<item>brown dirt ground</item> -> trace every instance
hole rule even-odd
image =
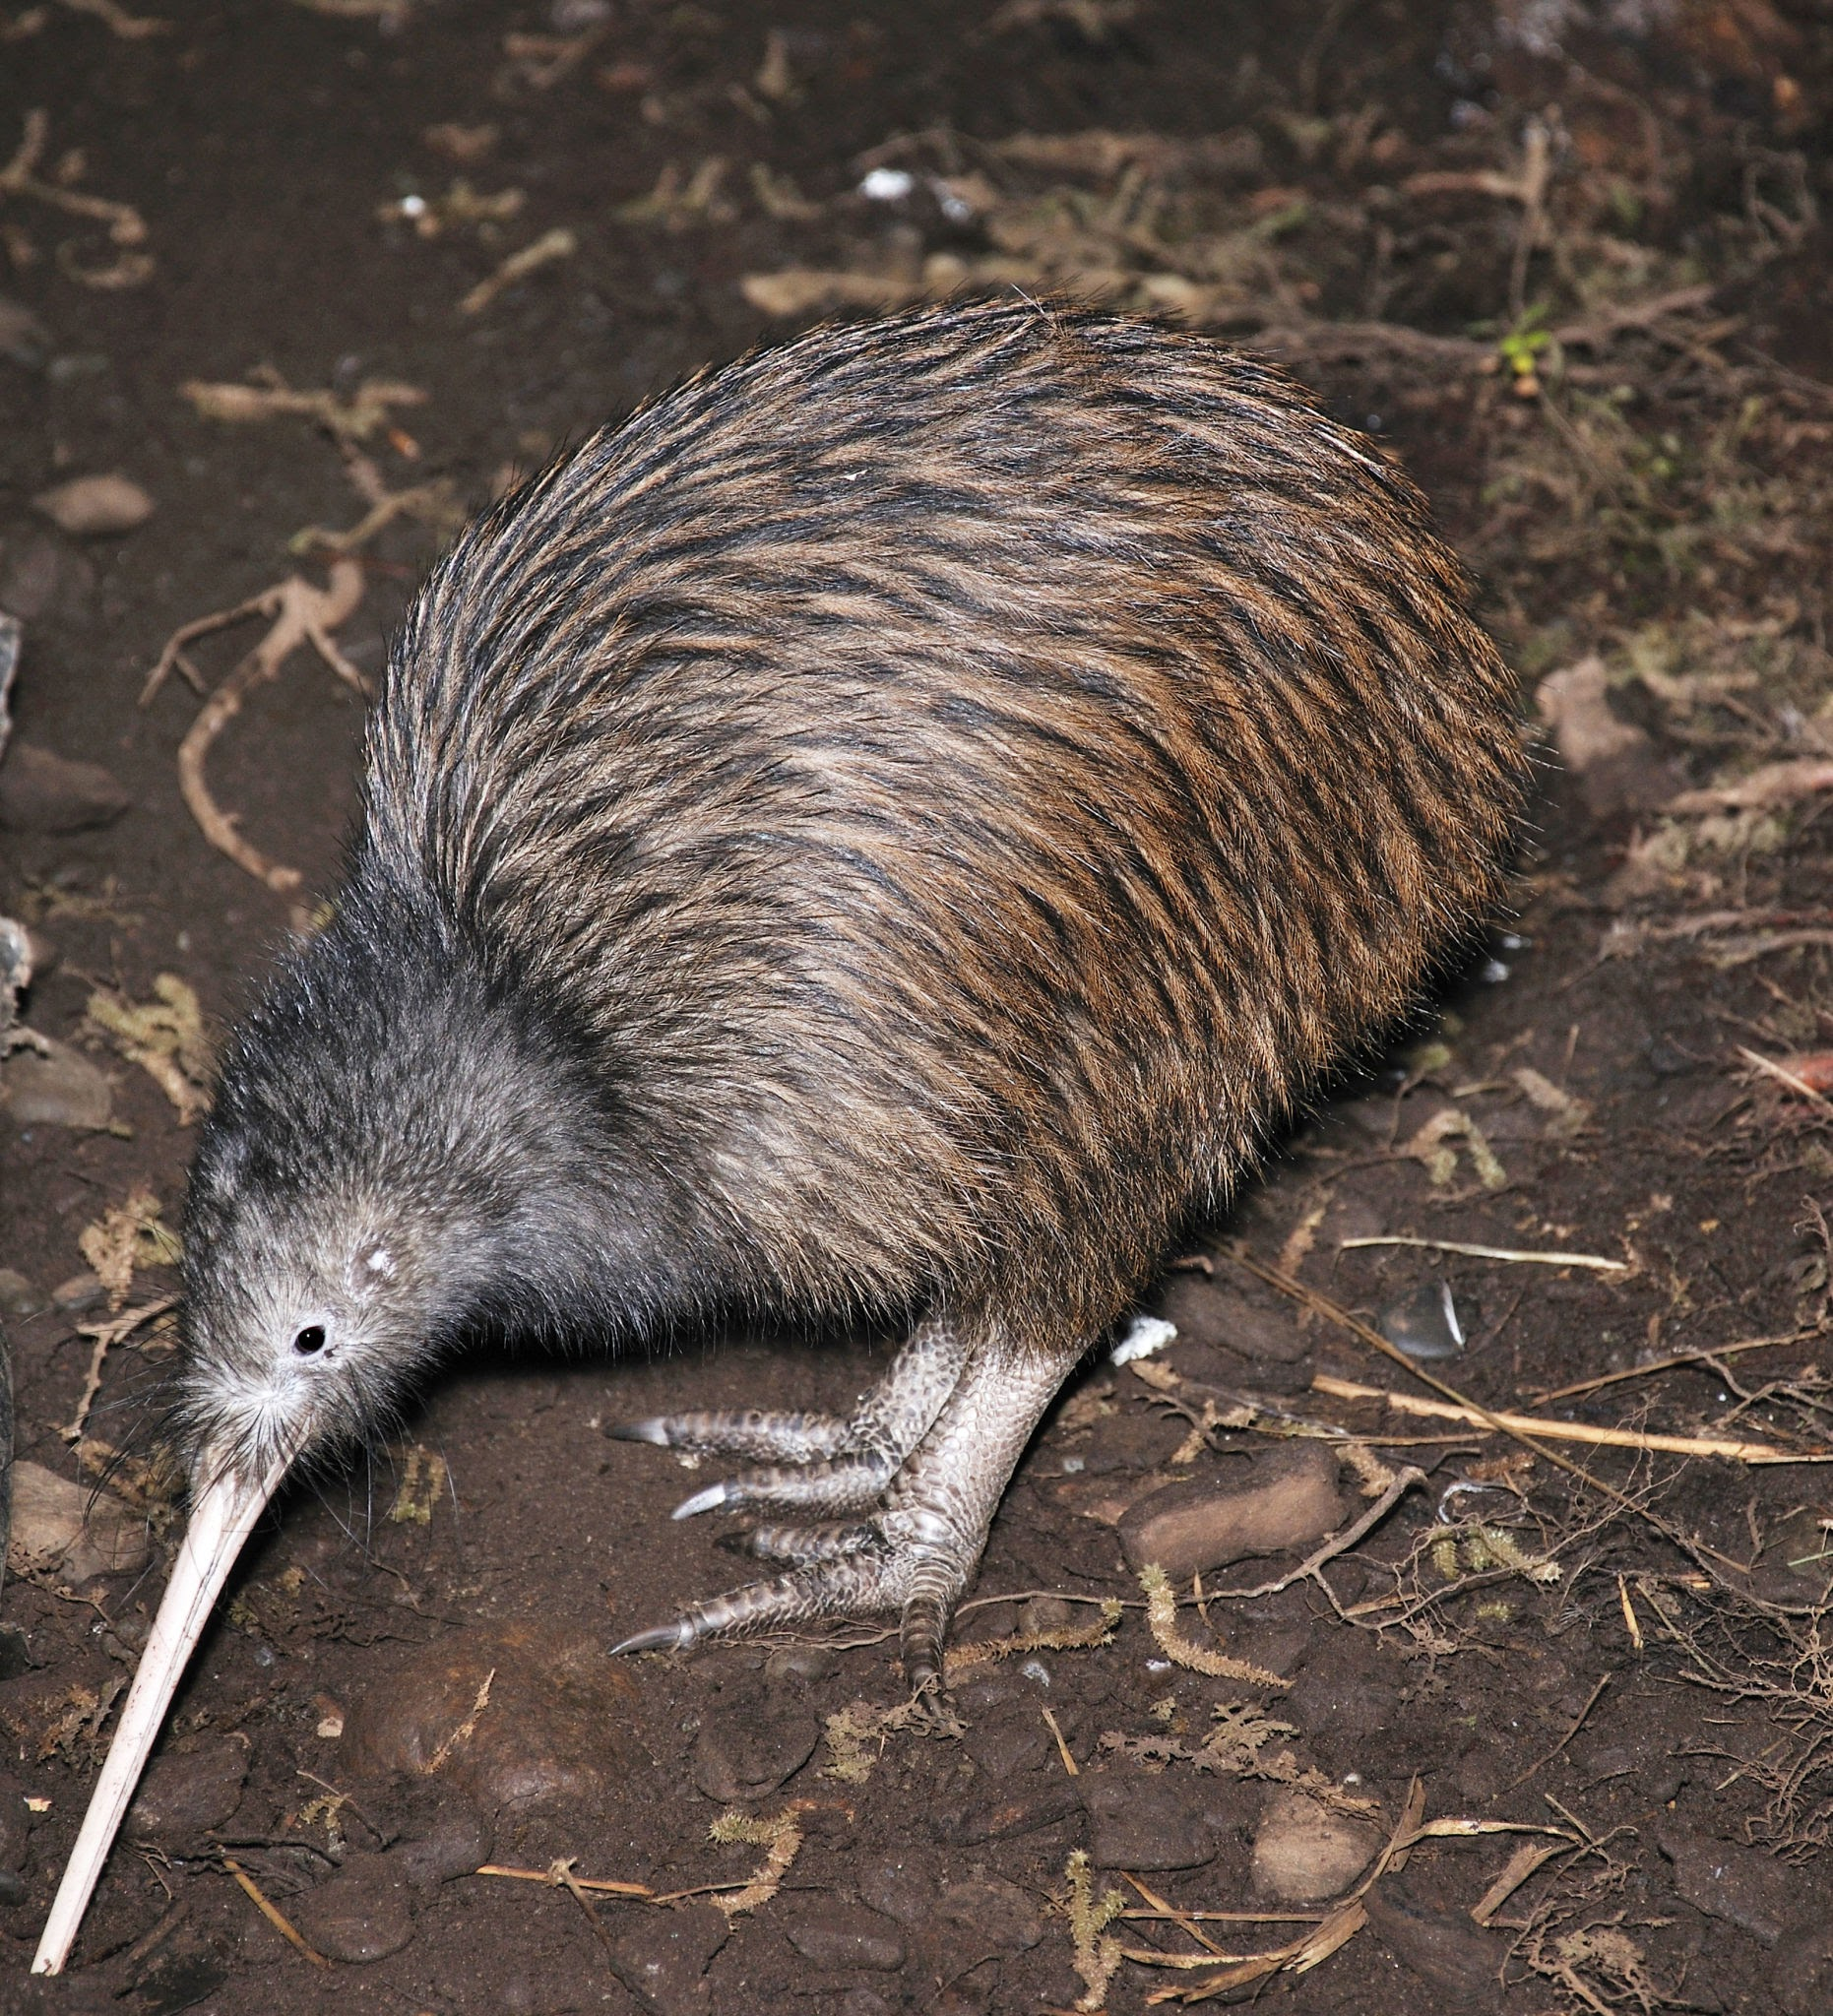
[[[1171,1475],[1228,1476],[1265,1435],[1224,1426],[1192,1453],[1162,1390],[1100,1360],[1039,1437],[996,1523],[978,1591],[1128,1600],[1111,1643],[980,1667],[961,1684],[962,1741],[888,1732],[870,1776],[849,1783],[826,1742],[781,1781],[803,1736],[853,1702],[897,1703],[889,1646],[730,1647],[600,1672],[592,1649],[736,1576],[704,1528],[669,1524],[675,1468],[599,1424],[684,1404],[843,1403],[870,1376],[870,1344],[720,1341],[657,1363],[465,1361],[368,1467],[290,1491],[181,1694],[169,1747],[247,1736],[249,1786],[232,1822],[113,1860],[66,1982],[32,1989],[25,1970],[98,1754],[94,1715],[128,1665],[160,1580],[10,1578],[0,1611],[7,1797],[36,1799],[18,1905],[0,1910],[0,2006],[141,2011],[618,2011],[642,2006],[564,1890],[470,1875],[429,1893],[393,1956],[321,1974],[282,1942],[221,1866],[233,1853],[285,1910],[375,1838],[299,1773],[352,1793],[384,1836],[448,1796],[453,1759],[410,1795],[382,1780],[372,1732],[393,1713],[451,1733],[482,1660],[535,1669],[495,1703],[507,1751],[564,1773],[549,1798],[496,1815],[494,1859],[677,1889],[743,1876],[763,1851],[709,1839],[732,1753],[748,1814],[799,1808],[806,1839],[777,1897],[738,1917],[704,1977],[654,2005],[728,2012],[1066,2009],[1080,1998],[1065,1867],[1094,1839],[1042,1708],[1088,1782],[1130,1772],[1140,1814],[1203,1805],[1214,1856],[1139,1879],[1181,1910],[1254,1911],[1249,1846],[1280,1772],[1313,1769],[1398,1824],[1417,1780],[1426,1814],[1556,1831],[1431,1837],[1378,1878],[1330,1958],[1266,1982],[1301,2010],[1818,2010],[1833,2004],[1825,1895],[1833,1692],[1823,1642],[1828,1471],[1557,1444],[1596,1483],[1485,1432],[1318,1392],[1317,1375],[1422,1391],[1355,1336],[1239,1268],[1232,1241],[1371,1321],[1422,1283],[1450,1284],[1470,1345],[1436,1369],[1485,1405],[1614,1427],[1746,1437],[1798,1455],[1827,1445],[1829,1111],[1739,1057],[1801,1058],[1833,1041],[1833,911],[1817,797],[1686,816],[1658,809],[1676,789],[1833,750],[1826,582],[1833,307],[1826,256],[1833,21],[1813,0],[1257,7],[1230,0],[689,5],[160,6],[159,33],[106,8],[10,3],[0,14],[0,152],[44,108],[43,184],[136,206],[143,245],[16,183],[0,201],[7,292],[49,332],[0,370],[0,603],[27,619],[16,736],[111,769],[133,807],[101,832],[6,835],[0,902],[57,949],[27,1004],[33,1028],[74,1040],[98,983],[139,1002],[173,972],[220,1025],[243,1003],[293,908],[208,846],[179,798],[173,757],[196,705],[181,685],[135,705],[165,635],[281,578],[300,528],[352,525],[363,507],[328,435],[299,417],[236,426],[200,416],[177,387],[276,370],[297,388],[407,380],[427,396],[363,445],[388,488],[443,477],[466,509],[527,464],[695,367],[825,311],[955,284],[1087,286],[1263,342],[1398,453],[1428,489],[1525,683],[1598,653],[1627,752],[1579,778],[1550,765],[1508,942],[1386,1061],[1312,1115],[1166,1289],[1181,1403],[1257,1396],[1260,1423],[1333,1422],[1428,1477],[1317,1582],[1230,1602],[1295,1563],[1248,1563],[1214,1578],[1213,1633],[1294,1683],[1280,1694],[1166,1662],[1103,1511]],[[6,1126],[0,1258],[47,1290],[82,1268],[79,1234],[141,1186],[176,1210],[188,1134],[151,1076],[107,1050],[122,1134]],[[211,776],[255,842],[324,889],[352,800],[353,697],[302,657],[229,729]],[[11,1322],[21,1456],[73,1476],[146,1440],[163,1358],[156,1330],[114,1350],[82,1452],[63,1439],[90,1354],[69,1315]],[[410,517],[373,537],[345,650],[369,671],[440,535]],[[158,509],[125,538],[65,539],[29,502],[60,476],[121,469]],[[1286,1724],[1246,1776],[1190,1762],[1217,1706],[1249,1697]],[[1613,1274],[1340,1242],[1374,1234],[1593,1253],[1629,1264]],[[397,208],[463,178],[520,209],[420,235]],[[466,315],[457,304],[502,258],[562,227],[575,248]],[[1124,1959],[1106,1993],[1115,2015],[1216,1977]],[[988,1877],[1045,1913],[1031,1945],[976,1891],[948,1924],[937,1885]],[[668,1915],[608,1898],[600,1922],[626,1958]],[[390,1515],[428,1451],[449,1475],[425,1524]],[[1136,1919],[1108,1929],[1132,1951],[1196,1952],[1190,1932]],[[1269,1950],[1310,1926],[1210,1923],[1227,1952]],[[746,276],[801,274],[799,312],[778,318]],[[496,132],[464,163],[425,137],[442,123]],[[916,177],[897,203],[854,193],[873,164]],[[1523,1842],[1552,1856],[1481,1908]],[[965,1616],[961,1638],[1012,1632],[1015,1604]],[[1406,1151],[1438,1115],[1450,1167]],[[215,681],[247,636],[198,648]],[[1569,1400],[1541,1396],[1612,1371],[1632,1376]]]

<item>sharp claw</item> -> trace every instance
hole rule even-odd
[[[609,1424],[602,1430],[608,1437],[640,1442],[665,1447],[669,1446],[668,1423],[666,1418],[649,1418],[643,1419]]]
[[[664,1650],[683,1650],[693,1643],[696,1633],[683,1619],[637,1633],[611,1648],[612,1656]]]
[[[674,1508],[671,1519],[681,1521],[706,1511],[717,1509],[728,1502],[728,1486],[724,1482],[716,1482],[693,1494]]]

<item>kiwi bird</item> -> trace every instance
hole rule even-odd
[[[415,1379],[467,1335],[616,1345],[744,1315],[810,1330],[877,1319],[909,1340],[852,1415],[692,1412],[630,1424],[630,1437],[740,1465],[678,1509],[747,1514],[775,1577],[683,1607],[625,1648],[666,1647],[836,1613],[896,1612],[910,1682],[934,1689],[945,1632],[1014,1466],[1064,1376],[1135,1297],[1181,1223],[1220,1207],[1295,1100],[1399,1015],[1498,896],[1524,785],[1513,686],[1411,483],[1278,371],[1189,333],[1095,311],[1026,301],[932,308],[811,333],[700,377],[562,458],[466,532],[421,590],[396,642],[368,733],[361,813],[330,922],[289,954],[228,1047],[195,1159],[185,1229],[182,1408],[194,1481],[192,1525],[37,1965],[60,1966],[121,1808],[233,1555],[291,1463],[374,1433]]]

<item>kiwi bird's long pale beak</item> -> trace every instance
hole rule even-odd
[[[187,1531],[32,1963],[32,1972],[54,1975],[61,1972],[170,1701],[234,1562],[291,1462],[290,1449],[258,1478],[247,1479],[225,1466],[200,1465],[206,1482],[196,1496]]]

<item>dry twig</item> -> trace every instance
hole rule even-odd
[[[181,626],[168,642],[142,690],[141,705],[148,704],[175,666],[201,691],[202,680],[183,655],[183,647],[197,637],[259,615],[271,623],[267,635],[231,671],[206,703],[180,746],[178,764],[182,795],[207,840],[255,878],[282,895],[298,891],[303,879],[298,870],[272,861],[236,831],[236,819],[217,805],[205,779],[204,762],[215,741],[239,713],[246,698],[257,685],[277,678],[287,657],[308,642],[333,673],[366,699],[369,682],[337,647],[332,633],[349,619],[363,598],[363,572],[356,560],[344,556],[332,562],[324,590],[294,574],[239,604]]]

